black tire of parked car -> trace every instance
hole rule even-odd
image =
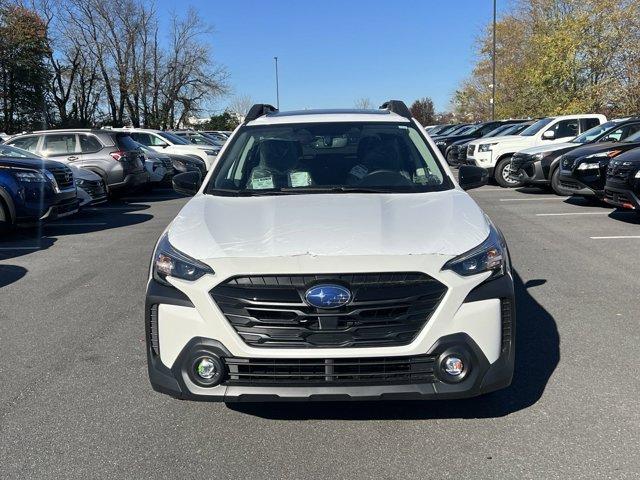
[[[4,202],[0,198],[0,233],[8,231],[12,226],[11,218],[9,211]]]
[[[454,158],[453,153],[451,150],[447,152],[446,157],[447,163],[451,166],[453,166],[455,162],[454,163]]]
[[[560,185],[559,180],[559,168],[555,168],[551,173],[550,178],[550,184],[551,188],[555,194],[561,196],[565,196],[570,195],[570,192],[565,191]]]
[[[508,177],[508,173],[510,168],[511,156],[507,156],[498,161],[494,170],[494,176],[495,180],[501,187],[508,188],[515,188],[523,186],[523,183],[518,181],[513,180]]]

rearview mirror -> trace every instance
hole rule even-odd
[[[555,131],[553,130],[548,130],[543,133],[542,138],[545,139],[550,140],[555,138]]]
[[[179,193],[190,196],[192,196],[196,194],[200,187],[202,182],[201,175],[199,171],[191,171],[183,173],[174,176],[172,182],[174,190]]]
[[[489,174],[485,168],[469,165],[463,165],[459,167],[458,183],[463,190],[468,190],[481,187],[488,184]]]

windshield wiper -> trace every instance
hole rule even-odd
[[[304,193],[397,193],[397,191],[392,189],[386,188],[362,187],[355,186],[351,187],[345,186],[338,186],[334,187],[286,187],[279,190],[283,193],[291,194]]]

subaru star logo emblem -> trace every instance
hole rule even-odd
[[[317,285],[307,290],[305,294],[305,300],[309,305],[317,308],[328,309],[338,308],[344,306],[351,300],[352,294],[348,289],[339,285],[325,284],[327,285]]]

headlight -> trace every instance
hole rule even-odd
[[[217,151],[213,150],[204,150],[206,154],[211,156],[215,156],[217,155]]]
[[[43,183],[47,181],[47,177],[40,172],[36,171],[14,171],[13,174],[18,181],[24,183]]]
[[[638,170],[634,176],[635,179],[640,179],[640,170]]]
[[[443,266],[443,270],[451,270],[462,276],[470,276],[489,271],[492,272],[491,277],[496,277],[504,274],[507,267],[507,251],[504,239],[500,233],[492,223],[488,220],[490,228],[490,232],[488,237],[483,243],[469,251],[449,261]]]
[[[168,234],[165,233],[161,238],[154,252],[153,259],[153,278],[157,281],[166,285],[170,285],[166,278],[168,276],[190,281],[196,280],[207,274],[214,274],[213,270],[207,265],[192,258],[177,250],[169,243]]]
[[[496,143],[492,143],[488,144],[483,144],[479,145],[478,151],[481,152],[486,152],[490,151],[492,146],[498,144]]]
[[[76,178],[75,182],[76,186],[81,187],[87,183],[87,181],[83,179],[77,178]]]
[[[601,152],[592,154],[585,157],[586,159],[595,158],[612,158],[616,156],[622,152],[621,150],[608,150],[610,151]]]
[[[586,163],[581,163],[577,168],[577,170],[583,170],[597,169],[601,168],[599,162],[588,162]],[[585,157],[588,158],[590,157]]]
[[[541,160],[544,156],[544,154],[542,153],[538,153],[531,156],[531,157],[536,160]]]
[[[446,142],[444,141],[437,141],[436,144],[438,146],[445,146],[446,144]]]

